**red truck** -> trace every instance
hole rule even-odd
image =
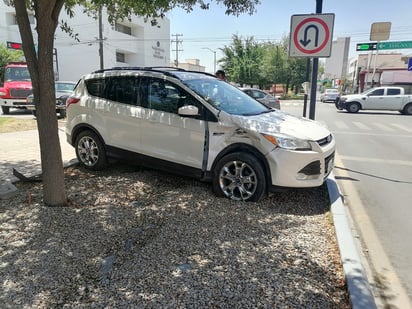
[[[5,66],[4,71],[4,81],[0,88],[0,104],[3,114],[9,114],[10,108],[27,108],[28,103],[26,99],[32,92],[32,85],[30,75],[27,66],[26,62],[10,62]]]

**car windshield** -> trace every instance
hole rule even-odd
[[[75,83],[63,82],[57,82],[56,81],[55,86],[56,91],[61,92],[69,92],[73,91],[74,88],[76,84]]]
[[[5,81],[31,81],[30,75],[27,67],[10,67],[6,69],[5,74]]]
[[[334,89],[328,89],[327,88],[326,93],[338,93],[338,90]]]
[[[239,115],[256,115],[272,111],[272,110],[249,96],[242,91],[226,82],[217,79],[213,77],[208,77],[202,74],[194,74],[191,77],[185,76],[185,78],[181,78],[182,82],[213,106],[230,114]]]

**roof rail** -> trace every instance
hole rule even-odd
[[[92,73],[102,73],[107,71],[122,70],[146,70],[163,72],[165,70],[170,70],[183,71],[187,71],[185,70],[180,68],[164,66],[154,66],[150,67],[115,67],[104,69],[97,70]]]

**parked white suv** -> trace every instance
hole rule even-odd
[[[107,164],[108,158],[127,159],[144,166],[191,176],[201,180],[212,181],[214,191],[219,196],[225,196],[233,200],[260,201],[269,191],[274,192],[279,187],[315,187],[321,185],[333,167],[335,142],[329,130],[315,121],[295,117],[267,107],[235,87],[208,74],[171,68],[114,68],[94,72],[81,78],[71,97],[67,101],[67,122],[66,129],[67,141],[74,146],[79,162],[87,168],[96,170],[103,169]]]

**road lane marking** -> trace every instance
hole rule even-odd
[[[355,126],[362,130],[371,130],[371,128],[360,122],[352,122]]]
[[[400,160],[395,160],[383,159],[375,158],[363,157],[351,156],[339,155],[342,160],[350,161],[354,161],[372,163],[387,164],[405,166],[412,166],[412,161]]]

